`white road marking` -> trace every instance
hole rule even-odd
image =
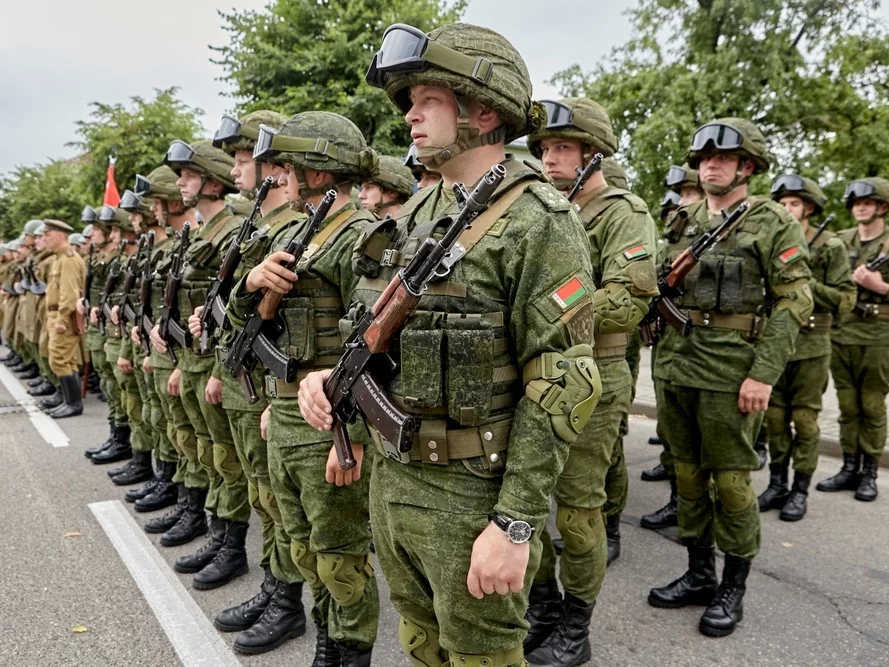
[[[89,504],[90,508],[129,571],[169,639],[184,667],[240,667],[239,662],[191,596],[142,531],[120,501],[103,501]]]
[[[26,389],[10,370],[4,365],[0,364],[0,380],[18,404],[26,410],[33,425],[46,442],[57,448],[69,446],[69,439],[56,422],[48,415],[41,410],[32,396],[28,395]]]

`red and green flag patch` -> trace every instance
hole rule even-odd
[[[784,265],[800,257],[802,253],[799,247],[793,247],[786,250],[779,255],[780,260]]]
[[[638,245],[628,249],[623,252],[624,255],[627,260],[633,260],[642,258],[647,257],[649,253],[642,245]]]
[[[568,309],[584,296],[588,293],[586,289],[578,277],[573,277],[556,290],[551,296],[556,303],[564,310]]]

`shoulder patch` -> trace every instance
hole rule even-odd
[[[637,245],[624,250],[622,253],[627,260],[634,260],[641,259],[648,256],[649,252],[645,248],[643,245]]]
[[[550,296],[561,308],[564,311],[570,308],[579,300],[588,293],[586,288],[578,277],[574,276],[557,288]]]
[[[500,237],[506,229],[510,221],[509,217],[501,217],[486,233],[486,235],[496,237]]]
[[[556,212],[570,210],[572,207],[571,203],[551,185],[544,183],[533,183],[528,186],[527,191],[533,193],[543,204],[548,210]]]
[[[779,259],[782,264],[787,264],[803,256],[803,254],[800,248],[795,246],[784,251],[779,255]]]

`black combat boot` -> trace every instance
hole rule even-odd
[[[17,354],[10,348],[10,350],[7,354],[0,358],[0,363],[9,364],[13,359],[17,358]]]
[[[130,442],[130,435],[131,433],[129,425],[125,425],[115,427],[115,439],[113,444],[103,451],[95,454],[91,457],[91,461],[95,464],[105,464],[120,461],[131,458],[133,453]]]
[[[652,606],[663,608],[678,608],[690,605],[698,605],[709,606],[713,601],[719,584],[715,571],[715,547],[688,547],[688,570],[678,579],[663,587],[650,589],[648,601]]]
[[[878,492],[876,485],[878,462],[875,457],[865,454],[863,457],[863,463],[860,483],[854,496],[856,500],[867,502],[873,501],[877,498]]]
[[[64,404],[52,411],[49,415],[54,419],[59,419],[81,415],[83,411],[83,407],[81,399],[81,389],[79,377],[77,373],[73,373],[59,378]]]
[[[18,362],[13,364],[8,364],[8,367],[11,372],[16,373],[21,372],[27,368],[30,365],[22,359],[19,358]]]
[[[124,497],[125,501],[132,504],[151,494],[157,487],[160,482],[160,478],[156,475],[143,484],[143,485],[133,489],[130,489],[126,492]]]
[[[177,469],[177,464],[173,462],[158,462],[159,470],[159,479],[157,485],[151,492],[140,499],[136,499],[134,507],[137,512],[146,512],[155,511],[176,504],[177,500],[181,501],[181,495],[180,486],[172,481]]]
[[[56,409],[62,405],[64,401],[60,388],[55,388],[54,393],[39,401],[39,404],[41,409],[47,412],[50,412]]]
[[[107,470],[107,475],[111,478],[126,472],[128,473],[133,467],[137,465],[136,460],[135,454],[134,457],[128,460],[125,465]]]
[[[234,650],[243,654],[257,654],[271,651],[291,639],[299,637],[305,633],[306,619],[305,612],[301,599],[303,586],[302,582],[289,584],[279,581],[265,610],[260,617],[251,627],[240,634],[234,642]],[[318,648],[322,643],[322,632],[320,626],[314,666],[321,667],[340,667],[341,661],[339,652],[334,642],[327,637],[326,626],[323,632],[323,645],[329,648],[330,661],[318,663]]]
[[[807,501],[808,491],[811,479],[811,475],[806,474],[795,471],[793,484],[792,488],[779,516],[779,519],[792,522],[801,520],[805,516],[807,509]]]
[[[620,555],[621,551],[620,520],[620,514],[605,517],[605,529],[607,541],[607,561],[606,566],[610,566]]]
[[[17,377],[21,380],[29,380],[37,378],[39,375],[39,369],[37,365],[33,363],[27,366],[26,366],[20,371],[16,373]]]
[[[56,388],[44,378],[40,378],[39,382],[31,386],[26,392],[31,396],[50,396],[56,392]]]
[[[670,485],[671,489],[669,501],[666,505],[652,513],[643,515],[640,520],[640,526],[647,529],[655,530],[659,530],[678,525],[677,500],[677,484],[675,478],[670,478]]]
[[[90,458],[100,452],[109,449],[115,441],[116,427],[110,424],[109,437],[102,443],[95,447],[86,449],[84,452],[84,456]]]
[[[817,490],[825,492],[834,492],[846,490],[857,490],[861,481],[861,477],[859,470],[861,463],[861,455],[858,451],[857,453],[843,453],[843,464],[841,470],[835,475],[820,482],[816,486]]]
[[[215,627],[223,632],[233,632],[246,630],[253,626],[263,614],[269,603],[278,583],[271,571],[270,566],[264,566],[265,575],[259,592],[248,600],[236,606],[221,611],[214,620]]]
[[[174,564],[174,571],[181,573],[198,573],[215,558],[222,548],[225,540],[227,521],[210,512],[209,517],[209,528],[208,541],[193,554],[184,555],[177,558]]]
[[[198,537],[206,535],[208,529],[206,513],[204,507],[208,489],[191,488],[186,490],[187,496],[187,503],[185,510],[176,524],[170,528],[161,536],[160,543],[165,547],[178,546],[187,543]]]
[[[714,637],[722,637],[730,635],[743,617],[743,598],[746,591],[746,582],[750,569],[751,561],[734,556],[726,554],[722,582],[719,587],[714,600],[701,617],[699,628],[703,634]]]
[[[773,463],[769,465],[770,473],[769,484],[767,488],[758,498],[759,512],[765,512],[774,509],[779,509],[783,508],[788,499],[790,492],[788,488],[788,465],[779,463]]]
[[[173,509],[161,516],[149,520],[143,525],[143,530],[148,533],[164,533],[178,523],[187,509],[187,503],[188,499],[187,490],[183,483],[179,483],[174,485],[178,493],[178,500]]]
[[[330,638],[327,626],[321,626],[316,621],[316,647],[314,659],[310,667],[340,667],[342,660],[339,646]]]
[[[26,381],[26,385],[29,389],[35,387],[40,384],[47,382],[47,379],[41,375],[38,375],[36,378]]]
[[[249,569],[245,545],[249,523],[227,520],[223,544],[216,556],[193,577],[193,587],[199,590],[209,590],[223,586],[235,578],[246,574]]]
[[[178,499],[178,492],[172,480],[176,467],[175,463],[167,463],[156,458],[154,466],[155,468],[155,475],[142,486],[128,491],[125,495],[127,502],[134,503],[145,498],[159,490],[161,483],[172,488],[163,490],[175,500]],[[170,466],[172,466],[172,472],[168,471]]]
[[[150,450],[146,452],[134,452],[133,458],[134,464],[131,469],[111,478],[114,484],[120,486],[132,485],[150,480],[154,478],[154,470],[152,464],[152,454]]]
[[[664,481],[671,478],[663,464],[660,463],[651,469],[645,470],[641,473],[641,479],[644,481]]]
[[[566,591],[561,607],[561,614],[557,627],[547,639],[535,650],[525,656],[530,667],[572,667],[583,664],[591,658],[591,648],[589,640],[589,628],[595,604],[588,604]]]
[[[541,583],[533,582],[529,594],[529,603],[525,618],[531,624],[523,645],[524,654],[528,655],[541,645],[546,638],[552,633],[558,624],[561,615],[562,597],[556,580]]]
[[[648,444],[653,445],[662,445],[663,443],[661,439],[656,435],[648,438]]]
[[[350,648],[337,644],[341,655],[341,663],[342,667],[370,667],[371,663],[372,649],[360,649]]]
[[[768,455],[767,450],[768,442],[767,431],[764,424],[759,431],[754,446],[754,450],[758,456],[758,461],[756,470],[762,470],[765,466],[768,460]]]

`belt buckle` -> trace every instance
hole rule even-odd
[[[380,267],[388,267],[394,265],[392,260],[394,256],[396,251],[393,249],[385,249],[380,260]]]
[[[268,398],[277,398],[277,378],[271,375],[265,375],[264,378],[265,388],[266,394]]]

